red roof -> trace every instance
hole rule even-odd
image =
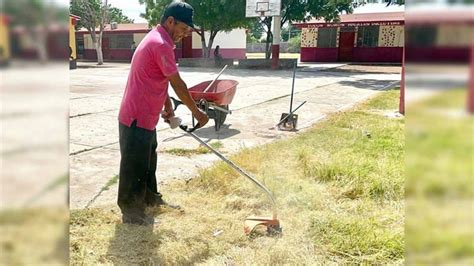
[[[125,24],[117,24],[117,28],[112,30],[110,24],[107,24],[105,28],[104,27],[104,32],[145,32],[150,30],[149,26],[148,28],[148,23],[129,23]],[[87,29],[83,28],[82,28],[77,31],[78,32],[82,32],[87,33]],[[96,32],[100,29],[96,28]]]
[[[455,23],[466,23],[470,24],[474,23],[474,17],[472,9],[466,8],[467,9],[448,10],[435,10],[429,11],[425,10],[415,11],[406,11],[406,19],[407,23],[412,24],[424,24]]]
[[[77,25],[77,21],[80,20],[80,17],[72,14],[69,14],[70,18],[72,19],[72,23],[74,26]]]
[[[5,24],[5,25],[9,24],[10,20],[10,17],[2,13],[0,13],[0,23]]]
[[[384,12],[382,13],[372,13],[350,14],[346,14],[340,15],[340,22],[327,22],[322,19],[315,19],[305,22],[296,22],[292,25],[301,26],[313,24],[330,24],[353,23],[360,23],[383,22],[404,22],[404,12]]]

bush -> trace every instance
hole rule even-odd
[[[296,52],[296,53],[300,51],[301,37],[299,34],[298,36],[292,37],[289,41],[289,52]]]

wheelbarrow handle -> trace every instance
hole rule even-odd
[[[173,103],[173,111],[177,111],[176,110],[179,105],[183,104],[183,102],[181,102],[181,101],[174,98],[175,97],[170,97],[170,98]]]

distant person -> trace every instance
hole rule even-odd
[[[220,53],[220,47],[218,44],[215,48],[214,53],[214,58],[216,67],[221,67],[222,63],[222,55]]]
[[[135,41],[133,41],[131,46],[132,56],[132,58],[134,54],[137,47]]]

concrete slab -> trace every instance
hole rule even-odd
[[[85,145],[77,144],[71,142],[69,145],[69,154],[72,155],[73,155],[90,150],[96,148],[94,147]]]
[[[0,167],[0,176],[2,185],[0,187],[0,209],[47,206],[65,206],[66,201],[68,164],[67,156],[68,152],[68,127],[67,120],[68,108],[67,101],[69,96],[67,89],[69,79],[67,67],[63,64],[56,63],[38,64],[31,62],[13,60],[8,68],[2,69],[1,78],[1,98],[0,131],[1,139],[0,150],[1,154]]]
[[[329,70],[335,68],[341,67],[347,65],[347,63],[312,63],[300,62],[299,61],[298,66],[304,68],[300,71],[309,72],[311,72],[325,70]]]
[[[120,160],[120,153],[114,150],[101,148],[91,151],[78,154],[70,157],[70,178],[69,182],[70,190],[70,208],[85,208],[93,198],[98,194],[108,181],[118,173]]]
[[[70,109],[69,116],[71,117],[80,116],[111,111],[118,111],[121,103],[122,97],[121,95],[107,95],[101,96],[103,95],[97,96],[98,95],[90,97],[85,97],[73,99],[70,100]]]
[[[118,122],[117,118],[112,118],[112,117],[99,114],[91,114],[91,115],[75,117],[70,119],[70,142],[76,144],[89,146],[93,147],[102,146],[109,144],[114,143],[118,141]]]
[[[16,153],[6,154],[2,154],[2,179],[0,209],[20,207],[47,206],[59,206],[63,205],[67,198],[67,187],[68,159],[66,155],[67,146],[57,146],[40,149],[31,149]]]

